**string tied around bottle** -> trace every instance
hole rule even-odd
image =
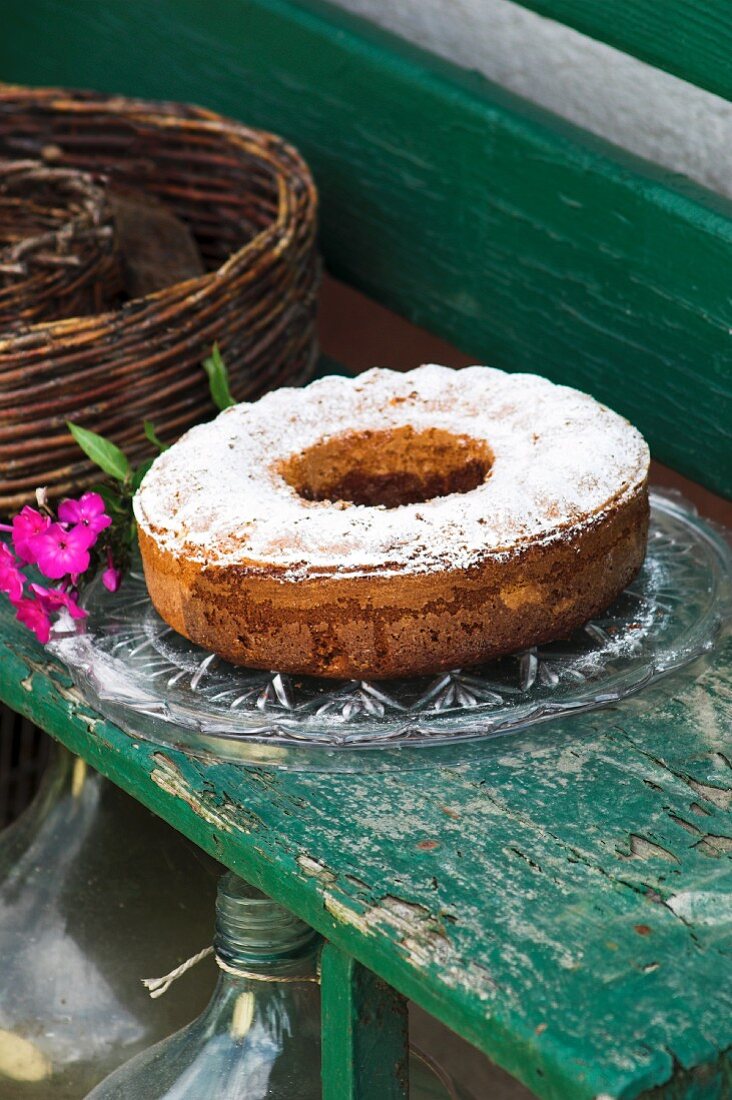
[[[142,983],[149,992],[151,999],[156,999],[164,995],[175,981],[193,968],[200,962],[214,952],[213,946],[209,945],[172,970],[167,974],[158,978],[141,978]]]
[[[201,961],[213,954],[217,965],[223,971],[231,975],[257,981],[273,983],[293,983],[312,982],[320,985],[321,978],[319,954],[315,974],[302,976],[271,975],[245,969],[228,963],[217,954],[213,946],[209,946],[205,948],[160,978],[142,979],[142,983],[149,992],[151,998],[156,999],[164,995],[175,981],[197,965]],[[451,1100],[459,1100],[453,1081],[441,1065],[414,1043],[410,1042],[409,1047],[410,1052],[428,1066],[444,1086]]]
[[[157,999],[166,993],[175,981],[197,965],[201,961],[213,954],[217,965],[221,970],[233,976],[261,982],[276,983],[285,983],[320,982],[320,967],[319,958],[315,975],[292,976],[288,975],[272,975],[246,969],[227,962],[218,954],[212,945],[205,948],[160,978],[143,978],[142,983],[149,992],[151,999]]]

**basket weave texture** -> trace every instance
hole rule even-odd
[[[122,305],[120,310],[0,331],[0,511],[29,502],[37,485],[46,485],[53,496],[93,483],[100,475],[77,448],[66,428],[67,419],[110,437],[134,459],[150,452],[141,428],[143,418],[152,419],[161,438],[170,442],[189,426],[214,414],[201,362],[217,340],[229,370],[232,393],[237,400],[253,399],[272,387],[303,382],[317,359],[315,316],[320,269],[315,247],[317,200],[311,173],[297,152],[281,139],[193,106],[153,103],[86,93],[0,85],[0,156],[15,159],[40,158],[55,167],[79,169],[149,193],[164,202],[192,229],[207,273]]]
[[[35,161],[0,161],[0,329],[59,317],[100,311],[118,279],[114,226],[105,188],[97,187],[88,174],[66,169],[51,168]]]

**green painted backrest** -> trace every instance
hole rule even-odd
[[[726,0],[588,0],[516,0],[523,6],[580,31],[692,83],[728,99],[732,99],[732,6]]]
[[[732,493],[732,203],[653,165],[648,164],[458,68],[317,0],[127,0],[123,6],[100,0],[5,0],[0,45],[0,79],[29,83],[86,86],[125,93],[191,100],[281,132],[298,144],[314,168],[322,197],[322,246],[333,273],[457,344],[479,361],[514,370],[536,371],[588,390],[624,413],[646,433],[655,456],[722,493]],[[591,29],[613,9],[652,13],[655,0],[542,0],[542,9]],[[664,0],[664,12],[702,8],[691,0]]]

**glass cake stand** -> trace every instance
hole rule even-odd
[[[141,572],[133,570],[115,595],[96,582],[86,592],[87,620],[72,627],[68,619],[55,633],[51,647],[67,664],[77,686],[91,705],[132,734],[201,755],[253,765],[319,770],[348,770],[431,765],[438,763],[433,750],[508,734],[556,716],[598,708],[626,697],[711,650],[732,616],[732,553],[722,531],[703,521],[679,495],[654,492],[647,558],[639,576],[608,610],[563,641],[540,646],[479,666],[426,677],[380,682],[332,681],[236,667],[194,645],[168,627],[152,607]]]

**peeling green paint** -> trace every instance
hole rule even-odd
[[[630,1100],[645,1093],[689,1100],[722,1100],[732,1039],[732,858],[724,846],[711,855],[699,842],[702,837],[732,838],[728,733],[732,720],[732,640],[704,668],[674,676],[627,704],[488,743],[462,767],[328,776],[205,763],[131,738],[84,706],[66,675],[3,610],[0,614],[0,697],[44,727],[226,864],[298,913],[338,946],[470,1040],[546,1100],[593,1100],[601,1094]],[[426,836],[439,845],[421,852],[417,845]],[[22,686],[32,674],[32,692]]]

